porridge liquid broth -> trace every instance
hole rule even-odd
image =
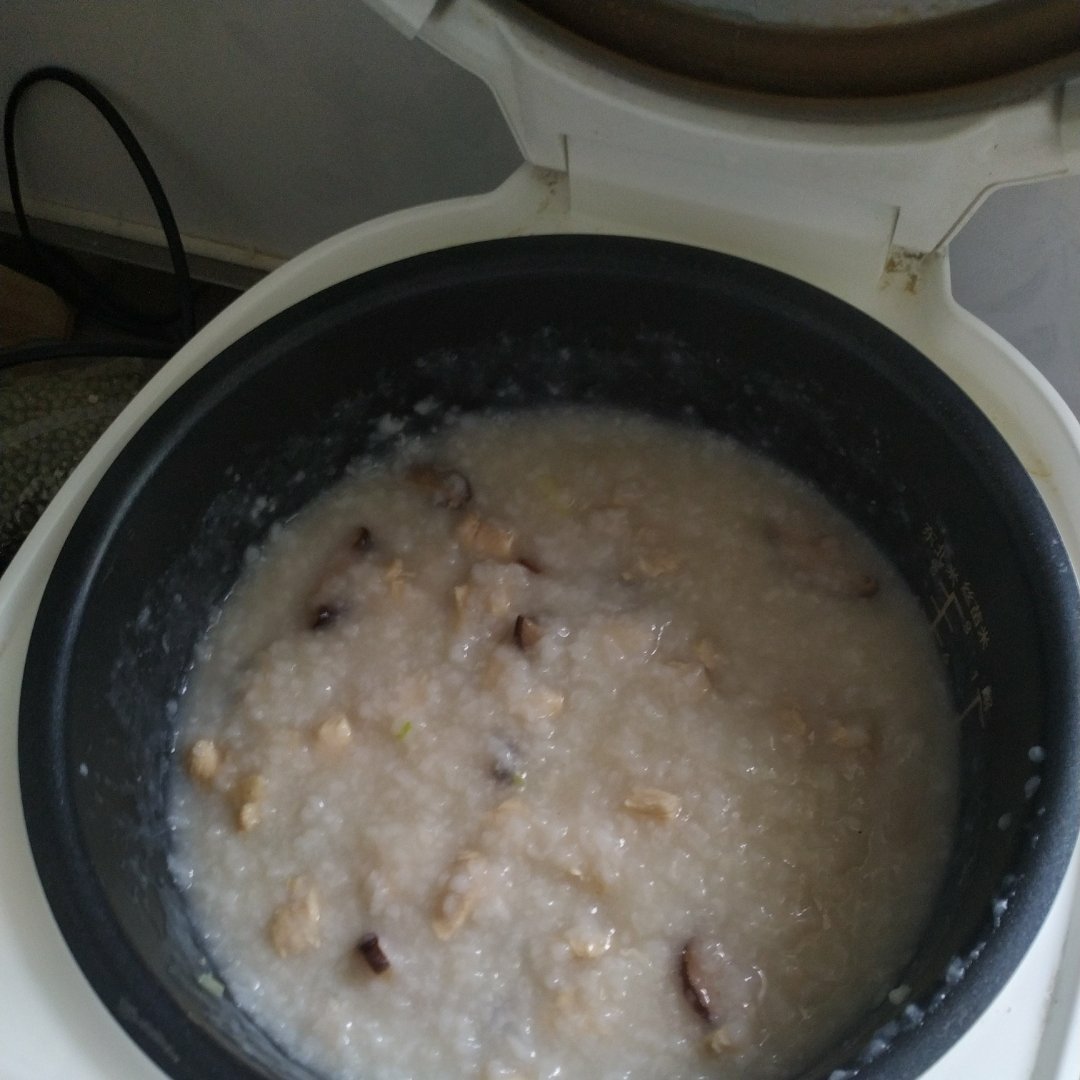
[[[703,432],[625,414],[565,409],[461,419],[380,463],[367,463],[268,540],[199,649],[181,733],[173,798],[174,869],[229,990],[297,1058],[338,1077],[616,1078],[783,1077],[811,1060],[893,987],[930,910],[950,847],[956,802],[957,722],[919,605],[880,554],[810,487],[732,443]],[[381,974],[356,945],[373,933],[391,967]]]

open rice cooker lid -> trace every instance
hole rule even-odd
[[[865,237],[883,249],[880,268],[939,251],[986,194],[998,186],[1062,176],[1080,169],[1080,2],[1076,0],[588,0],[365,0],[408,36],[417,35],[490,85],[529,163],[567,174],[576,210],[644,225],[649,215],[639,195],[707,209],[703,224],[733,214],[728,234],[736,235],[740,221],[782,222],[798,231],[812,222],[820,235]],[[767,253],[747,248],[743,256],[768,263]]]

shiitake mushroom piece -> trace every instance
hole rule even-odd
[[[382,948],[377,934],[369,932],[362,935],[356,945],[356,951],[364,959],[375,974],[384,974],[391,966],[390,961]]]
[[[716,1019],[714,1015],[710,989],[701,969],[694,942],[690,940],[683,945],[680,955],[679,967],[681,983],[686,1000],[698,1015],[707,1023],[714,1023]]]
[[[518,614],[515,620],[512,634],[514,643],[523,651],[531,647],[540,641],[543,635],[541,626],[537,619],[527,614]]]
[[[325,603],[317,606],[310,620],[310,629],[317,631],[325,630],[334,624],[340,617],[343,612],[343,608],[334,604]]]

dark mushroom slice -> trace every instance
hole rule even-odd
[[[544,634],[539,623],[533,616],[525,614],[519,614],[515,620],[513,631],[513,640],[520,650],[526,650],[539,642]]]
[[[734,955],[717,939],[694,937],[685,943],[680,953],[679,972],[684,997],[701,1019],[712,1029],[708,1044],[718,1053],[738,1052],[748,1048],[760,1039],[761,1027],[759,1011],[765,997],[765,978],[763,972],[753,964]]]
[[[374,542],[371,530],[366,526],[360,526],[356,531],[351,545],[353,550],[360,553],[364,553],[368,551],[372,548]]]
[[[323,630],[333,625],[341,616],[343,609],[335,604],[320,604],[316,609],[310,620],[310,629],[315,630]]]
[[[357,952],[361,955],[375,974],[382,974],[390,968],[391,964],[381,946],[377,935],[373,933],[365,933],[359,940],[356,947]]]
[[[717,1022],[713,1011],[711,991],[700,963],[700,957],[693,940],[684,944],[680,956],[680,974],[684,995],[691,1006],[704,1021],[711,1023]]]
[[[407,470],[406,477],[414,485],[431,494],[433,503],[437,506],[452,509],[461,509],[472,499],[472,489],[468,478],[459,471],[442,469],[430,464],[415,464]]]

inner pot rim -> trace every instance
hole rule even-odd
[[[135,950],[110,907],[83,840],[73,794],[74,778],[63,726],[70,663],[94,577],[126,513],[169,450],[186,435],[200,413],[212,410],[242,379],[244,362],[265,353],[265,365],[288,349],[301,324],[338,309],[392,302],[424,281],[430,288],[481,287],[495,274],[579,273],[633,276],[643,263],[669,279],[708,280],[711,287],[735,288],[784,317],[798,311],[828,334],[856,339],[865,350],[884,343],[903,358],[903,369],[878,371],[888,383],[902,382],[909,395],[917,382],[933,408],[945,418],[962,416],[1003,452],[1000,468],[1027,523],[1033,558],[1047,574],[1042,599],[1053,635],[1048,641],[1064,675],[1052,689],[1050,705],[1064,717],[1075,716],[1077,618],[1074,581],[1061,543],[1036,489],[1003,440],[960,390],[932,363],[878,323],[831,296],[783,274],[732,257],[678,245],[619,237],[552,236],[495,241],[440,251],[383,267],[321,292],[256,328],[207,364],[158,408],[122,451],[98,485],[68,537],[51,575],[35,626],[24,673],[19,736],[23,802],[33,855],[53,913],[71,950],[99,996],[151,1058],[177,1076],[264,1075],[241,1067],[219,1072],[223,1058],[214,1035],[177,1027],[177,1007]],[[1023,891],[1015,913],[991,939],[977,979],[965,979],[949,993],[947,1005],[928,1017],[919,1039],[907,1039],[882,1061],[866,1063],[859,1076],[915,1076],[952,1045],[1000,990],[1038,932],[1066,868],[1079,825],[1077,792],[1060,782],[1040,793],[1053,825],[1032,856],[1032,872],[1040,886],[1037,897]],[[168,1032],[183,1031],[182,1047]],[[1068,757],[1077,759],[1074,735]],[[994,956],[993,978],[984,977]]]

